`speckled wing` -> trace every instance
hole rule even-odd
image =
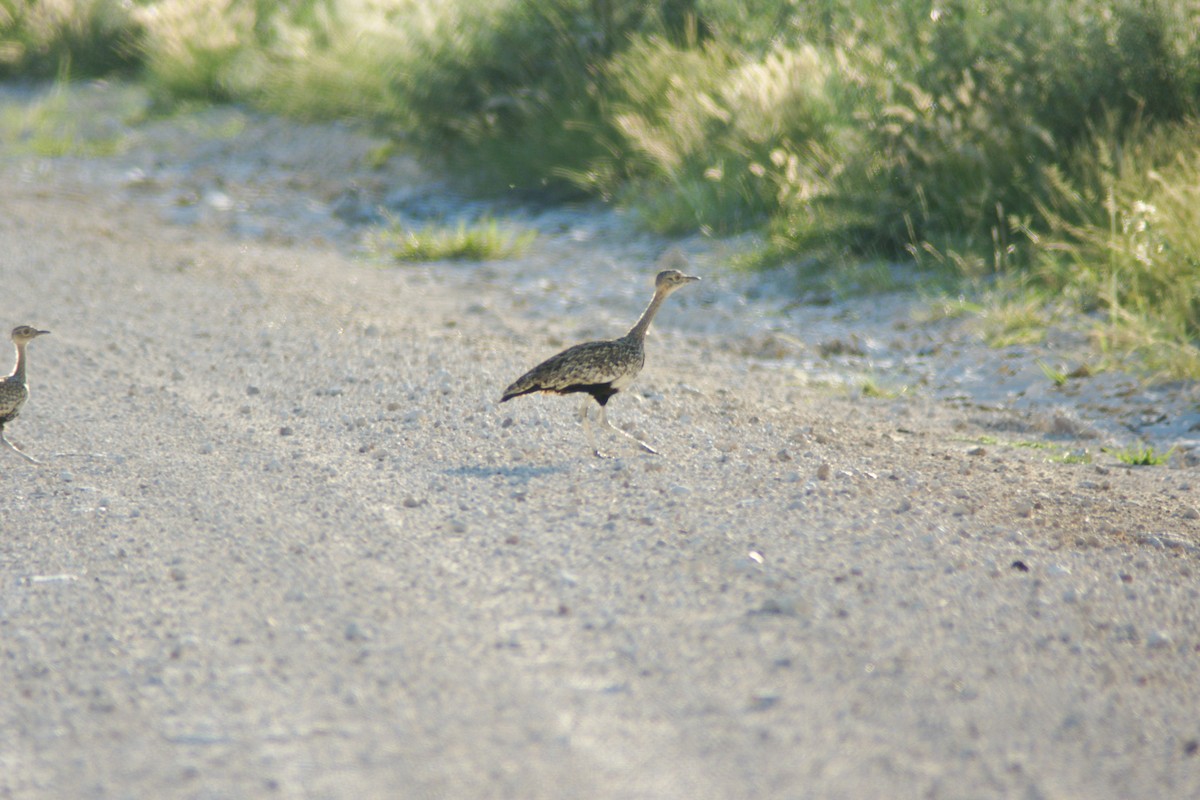
[[[28,396],[28,390],[24,383],[17,380],[10,380],[0,379],[0,425],[15,419]]]
[[[643,364],[643,351],[622,339],[584,343],[570,348],[541,363],[519,378],[505,390],[501,402],[520,395],[541,391],[564,393],[580,390],[576,387],[611,384],[620,389],[636,376]]]

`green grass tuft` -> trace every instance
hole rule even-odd
[[[890,400],[900,398],[906,395],[909,387],[905,385],[897,388],[890,388],[883,385],[871,377],[866,377],[861,384],[861,392],[864,397]]]
[[[1112,448],[1103,448],[1103,452],[1110,454],[1122,463],[1132,466],[1158,466],[1168,463],[1174,451],[1173,447],[1164,452],[1159,452],[1150,446],[1131,445],[1120,449]]]
[[[1064,386],[1067,382],[1069,377],[1068,374],[1054,368],[1039,358],[1036,363],[1044,374],[1055,386],[1060,387]]]
[[[495,219],[487,218],[470,225],[462,221],[453,227],[429,225],[419,229],[406,227],[394,221],[371,237],[371,249],[392,260],[406,262],[457,260],[486,261],[517,257],[536,239],[536,231],[513,231],[502,229]]]
[[[0,107],[0,143],[6,151],[54,158],[65,156],[104,157],[120,152],[127,146],[125,124],[135,122],[144,117],[146,109],[141,93],[108,86],[103,91],[83,93],[74,91],[70,83],[60,79],[49,92],[40,94],[27,102],[10,104]],[[116,106],[121,112],[115,124],[109,113],[95,113],[90,105],[103,104],[107,112]]]
[[[960,440],[991,446],[1050,451],[1045,460],[1052,463],[1079,464],[1091,463],[1092,459],[1090,452],[1085,448],[1066,450],[1061,445],[1049,442],[1034,440],[1026,440],[1006,441],[994,436],[986,436]]]

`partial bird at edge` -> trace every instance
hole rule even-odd
[[[39,336],[51,333],[25,324],[12,329],[11,336],[16,352],[16,362],[12,373],[0,380],[0,442],[31,463],[40,464],[41,462],[18,448],[4,437],[4,426],[18,417],[21,410],[29,395],[26,373],[26,347],[28,343]]]

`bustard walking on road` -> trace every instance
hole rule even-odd
[[[25,375],[26,361],[26,346],[32,339],[50,332],[23,325],[13,329],[11,335],[16,351],[16,364],[12,373],[0,381],[0,441],[19,455],[32,463],[40,463],[38,460],[24,453],[4,437],[3,430],[5,425],[17,417],[29,394]]]
[[[657,274],[654,295],[641,317],[625,336],[618,339],[588,342],[573,346],[538,365],[517,380],[504,391],[501,402],[526,394],[537,392],[564,394],[580,392],[590,395],[600,405],[599,420],[601,424],[631,439],[647,452],[656,453],[649,445],[610,423],[606,415],[606,404],[613,395],[629,386],[640,372],[644,363],[644,340],[650,324],[666,297],[678,288],[700,279],[675,269],[667,269]],[[596,456],[603,456],[596,445],[589,421],[589,404],[585,397],[580,413],[590,446]]]

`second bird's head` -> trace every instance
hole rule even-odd
[[[17,343],[25,343],[41,335],[49,334],[50,331],[37,329],[31,326],[25,325],[21,325],[14,328],[11,333],[12,340]]]

